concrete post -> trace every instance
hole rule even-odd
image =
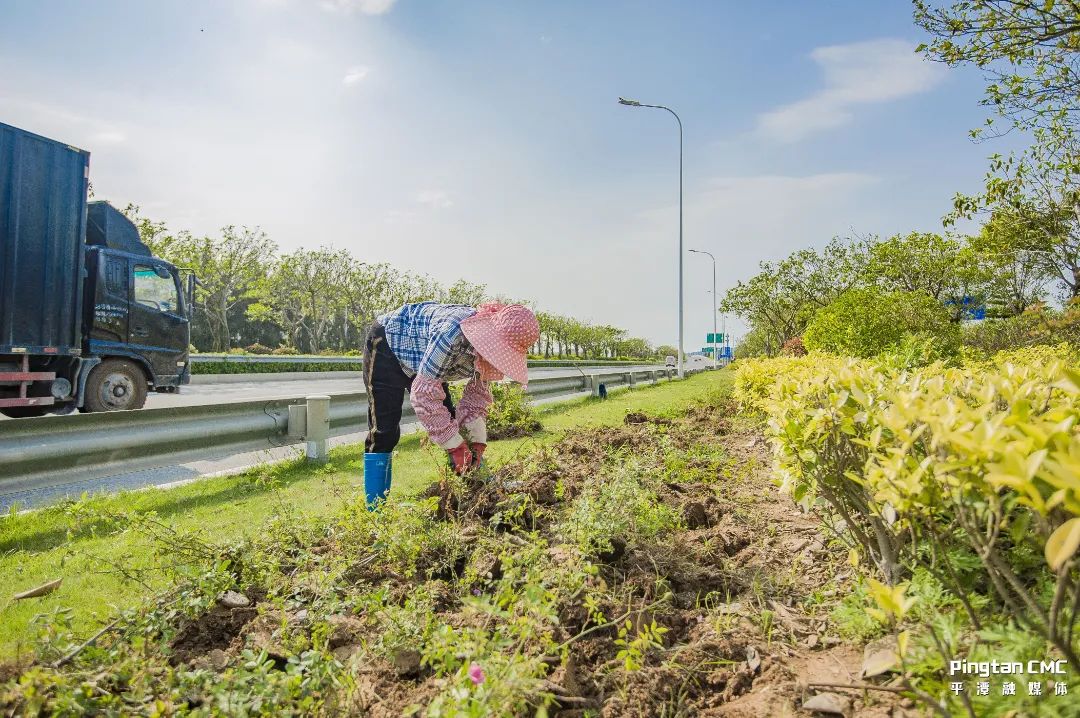
[[[625,380],[627,384],[632,389],[636,384],[633,372],[628,372],[624,374]]]
[[[306,396],[306,405],[307,411],[305,436],[306,440],[306,453],[308,461],[322,463],[328,461],[329,416],[330,397],[325,395]]]
[[[588,375],[588,385],[590,390],[593,397],[599,397],[599,387],[600,383],[597,375]]]

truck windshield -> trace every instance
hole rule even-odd
[[[136,302],[163,312],[177,313],[179,305],[177,289],[174,278],[170,275],[165,277],[159,276],[154,267],[148,265],[136,264],[134,268],[134,296]]]

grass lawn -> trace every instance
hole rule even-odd
[[[60,610],[70,610],[71,626],[85,635],[149,592],[161,589],[164,579],[142,578],[143,584],[125,577],[139,569],[152,568],[155,557],[150,538],[115,526],[101,514],[153,511],[162,522],[180,532],[201,532],[203,537],[215,541],[235,541],[256,534],[283,504],[307,514],[325,513],[362,490],[363,446],[355,445],[332,450],[328,465],[312,469],[300,459],[251,470],[239,475],[208,479],[172,489],[156,489],[88,498],[0,520],[0,659],[17,659],[31,652],[37,630],[31,619]],[[496,463],[528,447],[549,442],[570,428],[620,423],[628,409],[661,413],[678,410],[694,399],[730,387],[730,373],[723,371],[701,373],[681,382],[669,382],[618,392],[605,401],[582,399],[544,406],[539,410],[545,429],[529,438],[492,442],[485,457]],[[441,449],[421,445],[421,433],[403,437],[394,460],[394,493],[417,491],[435,478],[446,460]],[[62,577],[62,588],[45,597],[13,602],[10,595]]]

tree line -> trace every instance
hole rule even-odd
[[[930,37],[916,49],[931,61],[979,67],[987,80],[983,103],[992,111],[983,126],[970,132],[972,141],[989,142],[1005,133],[1030,138],[1030,145],[1006,155],[991,154],[981,193],[955,196],[941,233],[909,233],[882,239],[875,237],[835,238],[820,250],[801,250],[780,261],[762,263],[758,274],[727,292],[721,310],[739,315],[750,327],[738,354],[776,354],[788,343],[801,337],[821,311],[843,297],[929,296],[958,324],[974,306],[985,306],[989,323],[1015,328],[1010,319],[1041,311],[1052,322],[1080,315],[1080,58],[1080,4],[1073,2],[1028,2],[1024,0],[962,0],[943,4],[914,0],[914,20]],[[958,220],[978,219],[980,230],[970,235],[955,232]],[[1046,308],[1051,299],[1065,306],[1062,312]],[[891,299],[881,305],[897,306]]]
[[[447,286],[424,274],[403,271],[388,264],[361,261],[346,250],[323,247],[282,253],[276,243],[260,228],[225,226],[217,236],[198,236],[187,231],[171,231],[165,223],[142,216],[137,206],[130,205],[124,210],[155,255],[194,272],[198,279],[192,328],[192,344],[199,351],[226,352],[239,348],[260,352],[296,353],[359,352],[367,328],[379,315],[411,302],[428,301],[476,305],[484,301],[518,301],[537,309],[531,302],[490,296],[486,286],[462,280]],[[675,352],[671,347],[653,347],[648,340],[630,336],[626,330],[614,326],[593,324],[570,317],[537,311],[541,335],[532,352],[545,358],[652,358]]]

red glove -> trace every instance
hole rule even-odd
[[[453,470],[459,475],[463,475],[469,471],[472,465],[473,455],[468,445],[463,441],[459,446],[448,451],[448,453]]]
[[[483,455],[486,448],[486,443],[474,442],[470,444],[475,464],[478,466],[482,463]]]

